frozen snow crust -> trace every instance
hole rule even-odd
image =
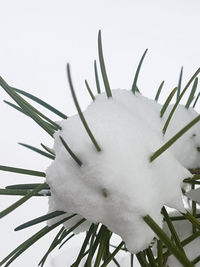
[[[95,100],[87,109],[84,114],[90,128],[102,150],[101,152],[97,152],[88,135],[78,115],[73,116],[60,122],[62,130],[55,133],[54,149],[56,156],[55,161],[49,166],[46,172],[47,181],[50,186],[52,195],[49,199],[49,211],[61,210],[78,215],[64,224],[66,228],[71,227],[83,217],[87,219],[76,231],[82,231],[87,230],[91,222],[96,223],[100,222],[107,226],[109,230],[121,236],[130,252],[136,253],[148,247],[155,234],[150,229],[145,223],[142,217],[148,214],[162,227],[162,218],[160,211],[164,204],[183,211],[180,185],[181,181],[190,175],[187,169],[181,165],[169,149],[152,163],[149,161],[151,154],[164,144],[162,133],[162,122],[159,116],[160,105],[138,94],[134,95],[131,91],[123,90],[112,90],[113,97],[108,99],[105,94],[98,95]],[[71,157],[61,142],[59,136],[63,138],[82,163],[81,168]],[[60,217],[49,221],[49,224],[55,223]]]

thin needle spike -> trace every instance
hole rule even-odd
[[[98,50],[100,66],[103,79],[106,92],[108,98],[111,97],[112,97],[112,95],[108,79],[106,71],[104,59],[102,46],[101,31],[102,30],[99,30],[98,37]]]
[[[192,89],[187,102],[185,106],[187,109],[191,106],[190,105],[192,102],[194,98],[195,93],[197,88],[198,82],[198,77],[196,77],[193,84]]]
[[[188,88],[193,81],[200,72],[200,68],[198,68],[198,69],[191,78],[188,82],[178,98],[169,115],[167,119],[163,128],[163,134],[165,134],[171,119],[178,105],[185,93]]]
[[[29,199],[35,194],[39,192],[44,189],[47,185],[48,184],[44,183],[40,185],[33,190],[32,190],[23,197],[10,206],[4,210],[0,212],[0,218],[2,218],[17,208],[24,203]]]
[[[200,96],[200,91],[197,96],[193,105],[193,107],[194,109]]]
[[[81,261],[84,256],[85,250],[87,246],[91,236],[93,233],[93,229],[94,231],[95,226],[96,225],[92,224],[89,230],[86,235],[85,239],[83,243],[80,251],[76,260],[72,265],[74,267],[78,267]]]
[[[10,96],[24,111],[26,113],[41,127],[49,134],[53,137],[54,133],[54,129],[51,128],[53,127],[49,127],[49,125],[39,117],[37,113],[33,110],[32,106],[27,102],[19,95],[15,92],[13,88],[8,85],[3,79],[4,78],[0,77],[0,85]]]
[[[56,237],[43,257],[38,265],[39,266],[43,266],[49,254],[61,243],[66,236],[67,236],[75,229],[85,221],[85,219],[83,219],[77,223],[68,230],[64,229],[64,231],[62,231],[61,235]],[[71,234],[73,235],[69,235],[71,236],[69,237],[60,245],[59,250],[61,246],[62,247],[64,243],[65,243],[72,238],[75,234]],[[71,215],[74,216],[76,215]]]
[[[174,88],[166,100],[160,112],[160,117],[162,118],[170,103],[177,90],[177,86],[176,88]]]
[[[3,101],[3,102],[15,109],[20,112],[29,117],[31,117],[25,112],[24,111],[24,110],[16,105],[8,101],[4,100]]]
[[[22,98],[20,99],[23,99],[24,104],[25,104],[36,113],[47,121],[51,124],[53,125],[56,130],[59,129],[61,129],[61,127],[56,123],[50,119],[42,113],[39,111],[29,103],[25,100]],[[34,98],[33,96],[29,94],[24,91],[11,87],[14,91],[26,96],[32,96],[31,100],[33,98]],[[39,100],[38,97],[37,99]]]
[[[27,195],[28,192],[29,194],[30,190],[22,189],[6,189],[0,188],[0,195],[8,195],[13,196],[11,195],[16,196],[23,196]],[[43,193],[34,193],[33,197],[34,196],[40,196],[42,197],[49,196],[51,195],[49,191],[45,192],[45,194]]]
[[[18,106],[8,101],[4,100],[2,101],[7,104],[16,110],[29,117],[30,119],[31,117],[31,116],[21,108]],[[51,124],[45,121],[43,121],[43,124],[46,124],[48,128],[58,129],[56,127]]]
[[[193,216],[193,215],[188,212],[184,214],[185,213],[182,213],[184,217],[185,215],[186,220],[187,219],[200,230],[200,223],[197,219],[197,218]]]
[[[161,155],[164,151],[165,151],[177,140],[186,132],[194,125],[200,120],[200,115],[199,115],[188,124],[183,128],[175,135],[169,140],[161,147],[155,152],[154,153],[150,158],[150,162],[151,162]]]
[[[185,252],[182,245],[177,233],[171,220],[165,207],[163,206],[162,210],[161,214],[162,213],[164,217],[172,236],[177,247],[182,251],[185,256],[186,256],[185,253]]]
[[[64,119],[67,119],[68,117],[68,116],[58,110],[49,104],[35,96],[29,93],[19,89],[15,88],[13,88],[14,90],[20,94],[21,94],[36,102],[52,112]]]
[[[97,93],[100,94],[101,94],[101,91],[100,86],[98,73],[97,68],[96,60],[94,60],[94,65],[95,79],[97,89]]]
[[[195,218],[196,216],[197,206],[195,201],[192,201],[192,214]],[[193,224],[192,227],[193,233],[197,232],[196,231],[196,225]],[[192,183],[192,189],[195,189],[195,185],[196,184]]]
[[[44,266],[44,264],[49,254],[57,245],[57,243],[60,241],[58,241],[60,237],[63,233],[65,231],[65,227],[64,226],[62,227],[61,228],[53,240],[49,248],[45,254],[42,258],[38,265],[38,266],[42,265],[40,266]]]
[[[182,79],[183,73],[183,67],[182,65],[181,69],[178,82],[177,98],[177,102],[179,97],[180,96],[181,90]]]
[[[159,98],[160,94],[164,84],[164,81],[162,81],[158,89],[155,97],[155,101],[157,102]]]
[[[142,267],[149,267],[149,265],[146,259],[146,257],[144,253],[145,252],[140,251],[142,252],[137,253],[136,255],[137,259],[139,262],[141,266]]]
[[[27,148],[40,154],[46,157],[54,160],[55,159],[55,155],[54,157],[53,155],[46,152],[33,146],[26,144],[22,143],[18,143],[18,144]]]
[[[64,242],[65,243],[69,241],[74,235],[75,237],[75,234],[71,234]],[[59,245],[61,246],[57,249],[61,249],[61,247],[65,244]],[[66,236],[62,237],[65,238],[65,237]],[[61,241],[62,241],[62,240],[61,239]]]
[[[75,106],[76,106],[79,116],[89,136],[92,142],[96,148],[96,149],[99,153],[101,150],[101,149],[93,135],[87,123],[81,110],[76,96],[72,82],[70,70],[70,67],[68,63],[67,65],[67,70],[68,80],[71,91]]]
[[[76,161],[76,162],[80,167],[82,164],[82,163],[79,159],[73,152],[62,137],[60,135],[59,137],[63,145],[72,158]]]
[[[147,257],[151,267],[157,267],[156,261],[155,261],[153,253],[150,247],[145,250],[146,252]]]
[[[91,266],[93,257],[96,251],[102,236],[104,227],[102,226],[104,225],[102,225],[98,232],[98,234],[95,234],[93,237],[95,238],[95,242],[94,239],[93,240],[94,242],[92,243],[91,244],[89,251],[88,257],[86,261],[85,266]]]
[[[7,189],[23,189],[30,190],[34,189],[38,186],[42,184],[40,183],[32,183],[30,184],[17,184],[11,185],[4,187]],[[47,184],[46,188],[43,189],[48,190],[50,189],[50,188],[48,184]]]
[[[103,224],[103,232],[101,238],[100,237],[99,247],[96,258],[94,266],[95,266],[99,267],[100,265],[101,260],[102,260],[106,245],[106,241],[107,241],[109,237],[109,233],[106,227]]]
[[[200,260],[200,256],[197,257],[191,262],[196,265],[196,262],[197,264]]]
[[[196,231],[196,232],[182,241],[181,243],[183,247],[185,246],[191,242],[195,239],[200,236],[200,231]]]
[[[45,119],[45,121],[49,122],[51,127],[56,130],[61,129],[61,127],[56,123],[50,119],[42,113],[39,111],[34,107],[27,102],[24,101],[25,106],[29,108],[30,110],[34,112],[38,115],[44,119]]]
[[[101,266],[101,267],[105,267],[109,264],[107,263],[110,263],[110,261],[112,261],[115,256],[120,250],[124,244],[123,240],[118,246],[113,252],[114,253],[111,253],[109,257]]]
[[[86,219],[82,218],[84,219],[82,219],[79,221],[73,226],[65,232],[63,237],[62,240],[72,232],[75,230],[73,229],[75,229],[80,225],[86,221]],[[63,242],[60,246],[59,249],[69,240],[68,238],[64,241]]]
[[[55,156],[55,154],[53,150],[45,145],[41,143],[40,144],[46,151]]]
[[[149,49],[146,49],[141,58],[136,71],[134,79],[131,90],[132,90],[133,94],[135,94],[138,90],[137,86],[137,82],[139,74],[143,61],[148,50]]]
[[[4,171],[13,172],[21,174],[31,175],[36,176],[44,177],[47,175],[43,172],[37,171],[26,169],[12,167],[0,165],[0,171]]]
[[[27,222],[22,224],[14,229],[16,231],[18,231],[26,228],[37,224],[48,220],[64,214],[66,213],[63,211],[55,211],[53,212],[52,212],[36,218]]]
[[[93,101],[95,101],[95,97],[87,81],[88,80],[85,80],[85,84],[88,91]]]
[[[161,240],[157,240],[157,251],[158,263],[158,267],[163,267],[163,245]]]
[[[130,257],[130,264],[131,266],[129,267],[133,267],[134,259],[134,254],[131,254]]]

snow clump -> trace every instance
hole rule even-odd
[[[79,231],[88,230],[91,222],[104,224],[111,231],[117,234],[124,240],[129,251],[135,253],[147,248],[155,235],[143,220],[143,216],[149,214],[162,228],[162,217],[160,211],[164,204],[183,211],[183,208],[180,185],[183,179],[190,176],[188,170],[179,163],[169,149],[155,160],[150,162],[151,155],[164,144],[162,133],[162,124],[159,115],[160,108],[158,104],[139,95],[125,90],[112,90],[113,97],[108,99],[104,94],[98,95],[93,103],[89,105],[84,114],[86,120],[102,151],[97,152],[88,135],[78,115],[73,116],[58,123],[63,129],[55,133],[54,149],[56,157],[46,172],[47,182],[52,190],[49,199],[49,211],[61,210],[66,212],[70,215],[75,213],[79,215],[64,223],[66,228],[70,228],[83,217],[88,220],[79,227]],[[81,166],[68,154],[59,137],[60,135],[83,164]],[[52,224],[61,218],[56,217],[47,223]]]

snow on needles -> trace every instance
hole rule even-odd
[[[148,247],[154,236],[153,232],[143,220],[143,216],[149,214],[162,227],[162,217],[160,211],[164,204],[183,211],[182,199],[180,185],[183,179],[190,176],[189,172],[174,156],[170,148],[152,163],[149,159],[154,152],[165,143],[162,133],[162,127],[163,123],[159,117],[160,105],[155,102],[144,97],[126,90],[112,90],[113,97],[108,99],[105,94],[98,95],[95,100],[84,113],[86,120],[102,151],[97,152],[86,131],[78,115],[73,116],[58,123],[63,128],[55,134],[54,150],[56,155],[55,161],[49,166],[46,172],[47,181],[51,189],[51,197],[49,197],[49,211],[61,210],[71,214],[79,214],[64,224],[67,229],[83,218],[88,219],[75,231],[83,231],[88,229],[91,223],[102,223],[107,226],[109,230],[119,235],[125,242],[130,252],[136,253]],[[81,166],[70,156],[60,140],[60,135],[83,164]],[[61,219],[57,217],[47,223],[52,224]]]

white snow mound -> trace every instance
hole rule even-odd
[[[160,211],[164,204],[183,211],[180,184],[183,179],[191,175],[175,158],[172,153],[168,150],[151,163],[149,159],[153,152],[157,150],[164,143],[161,131],[161,123],[157,107],[154,102],[125,90],[114,90],[112,98],[107,99],[104,94],[97,96],[95,100],[84,113],[86,120],[102,151],[97,152],[78,116],[78,114],[60,122],[62,130],[56,132],[54,147],[56,158],[48,168],[46,172],[47,181],[50,186],[52,195],[49,199],[49,211],[62,210],[71,214],[75,213],[80,215],[68,221],[64,225],[68,229],[83,217],[87,220],[78,231],[87,230],[91,222],[96,223],[100,222],[107,226],[109,230],[121,236],[130,252],[135,253],[147,248],[155,235],[143,220],[143,216],[149,214],[162,227],[162,218]],[[59,136],[62,136],[71,149],[82,162],[81,168],[69,154],[61,142]],[[55,223],[60,217],[49,221],[49,224]]]

